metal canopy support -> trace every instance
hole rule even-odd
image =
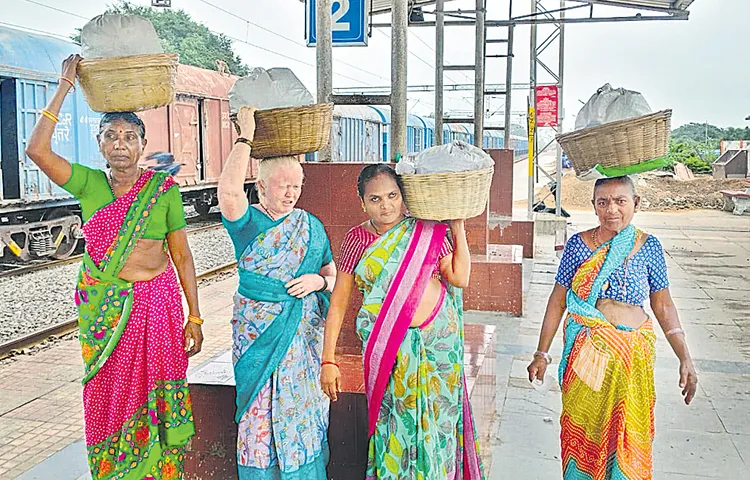
[[[484,147],[483,140],[485,111],[484,113],[485,85],[485,64],[486,46],[485,44],[486,32],[485,22],[486,18],[486,0],[476,0],[475,57],[475,63],[474,67],[475,75],[474,121],[474,145],[480,148]]]
[[[391,125],[390,129],[391,145],[391,160],[396,161],[407,152],[407,59],[408,9],[408,0],[394,0],[392,17],[393,25],[392,29],[391,62]]]
[[[435,5],[436,21],[436,41],[435,80],[435,145],[443,145],[443,127],[444,105],[444,7],[444,0],[437,0]]]
[[[336,105],[390,105],[391,101],[391,97],[389,94],[381,95],[363,95],[359,94],[345,95],[332,94],[331,101]]]
[[[332,46],[332,0],[317,0],[316,23],[317,38],[316,51],[317,73],[317,103],[327,103],[331,102],[332,92],[332,63],[333,59]],[[330,162],[332,159],[331,141],[327,146],[321,149],[318,154],[319,161],[324,162]]]
[[[542,27],[535,24],[531,24],[531,45],[529,102],[531,107],[536,108],[536,88],[538,84],[555,84],[558,88],[558,127],[551,127],[556,135],[562,132],[563,110],[562,106],[564,67],[564,44],[566,0],[559,0],[559,9],[555,6],[554,10],[546,6],[544,0],[531,0],[532,18],[557,19],[550,32],[545,23]],[[561,214],[562,151],[558,143],[553,141],[540,150],[538,146],[538,139],[536,121],[530,131],[533,133],[533,142],[529,146],[530,174],[528,180],[528,200],[527,213],[531,219],[535,199],[535,186],[537,178],[540,173],[552,180],[552,175],[543,168],[539,161],[539,157],[553,142],[556,148],[555,174],[554,181],[557,187],[555,191],[555,211],[557,216]],[[541,58],[544,51],[557,46],[557,55],[556,64],[551,64]],[[548,34],[544,41],[538,44],[538,35],[541,28]],[[552,81],[539,81],[540,77],[538,67],[541,67],[545,74]],[[550,4],[557,0],[549,0]],[[558,13],[557,18],[552,13]]]
[[[495,130],[506,130],[506,145],[509,145],[510,125],[510,91],[518,85],[512,85],[512,71],[511,67],[513,42],[511,25],[509,29],[508,38],[499,39],[495,38],[487,39],[486,16],[486,0],[476,0],[476,10],[448,12],[444,10],[445,0],[436,0],[434,11],[426,13],[435,14],[436,22],[428,22],[436,26],[436,70],[435,93],[435,145],[443,144],[443,127],[445,123],[469,123],[474,125],[474,145],[481,148],[484,146],[485,96],[506,96],[505,119],[503,126],[493,126],[488,128]],[[475,53],[473,65],[446,65],[444,55],[445,26],[453,23],[444,19],[446,17],[468,19],[465,26],[475,26]],[[446,71],[474,71],[474,93],[473,112],[471,117],[444,118],[444,91],[449,90],[465,90],[464,85],[444,86],[444,75]],[[486,85],[486,62],[488,58],[505,58],[507,63],[506,84]],[[507,44],[507,54],[487,54],[487,44]],[[416,22],[411,25],[420,25],[425,22]],[[469,15],[474,15],[475,19],[470,19]]]
[[[560,17],[562,21],[560,25],[559,44],[559,56],[558,67],[559,71],[558,82],[558,126],[556,129],[556,134],[563,134],[563,128],[564,112],[563,110],[564,74],[565,31],[565,12],[564,8],[565,4],[565,0],[560,0],[560,4],[561,8]],[[562,212],[562,149],[559,143],[555,142],[557,151],[556,154],[556,187],[555,195],[556,215],[560,216]]]
[[[564,24],[581,23],[606,23],[629,22],[654,21],[677,20],[688,20],[688,15],[645,15],[638,14],[630,16],[594,17],[565,17]],[[561,21],[557,18],[516,18],[508,20],[486,20],[484,25],[488,28],[493,27],[507,27],[513,25],[528,25],[557,24]],[[476,23],[471,20],[456,20],[452,21],[445,21],[445,26],[472,26]],[[435,27],[435,21],[425,21],[423,22],[414,22],[410,26],[419,27]],[[374,28],[391,28],[391,23],[374,23],[370,26]],[[425,15],[434,13],[435,12],[424,11]],[[569,7],[567,11],[574,9]]]
[[[530,220],[533,214],[533,207],[535,195],[535,183],[536,169],[534,168],[537,163],[536,155],[537,155],[536,141],[537,137],[535,124],[531,125],[531,118],[529,121],[529,131],[528,160],[529,164],[528,173],[528,180],[527,201],[528,199],[527,213]],[[537,68],[537,24],[532,23],[530,29],[530,50],[531,54],[530,59],[530,81],[529,98],[528,102],[529,106],[529,114],[531,114],[532,108],[535,108],[536,102]],[[531,0],[531,15],[536,16],[538,5],[538,0]]]
[[[390,86],[359,86],[357,87],[344,87],[335,89],[334,93],[338,95],[347,95],[352,94],[367,95],[371,94],[373,95],[388,94],[390,91]],[[485,84],[485,95],[502,95],[506,93],[506,84]],[[469,91],[475,88],[474,84],[464,83],[460,84],[443,84],[443,91]],[[435,85],[410,85],[406,88],[408,92],[432,92],[436,91]],[[513,83],[511,86],[512,90],[519,90],[528,91],[529,87],[529,83]]]
[[[435,11],[422,10],[424,15],[436,15],[436,21],[420,21],[410,23],[415,27],[436,27],[436,143],[440,144],[443,123],[458,120],[443,118],[444,90],[469,90],[469,85],[444,86],[443,76],[446,69],[468,69],[472,66],[444,66],[444,27],[453,26],[475,26],[477,41],[474,70],[476,75],[481,71],[483,84],[485,71],[484,66],[486,58],[507,58],[506,83],[485,89],[484,84],[480,96],[478,88],[481,79],[475,78],[474,88],[476,92],[474,117],[483,123],[484,105],[480,111],[478,97],[488,95],[506,95],[505,116],[505,146],[510,144],[511,90],[520,88],[525,89],[526,85],[512,83],[512,70],[514,27],[520,25],[531,25],[531,52],[529,94],[529,106],[535,106],[536,88],[538,80],[538,65],[552,80],[541,84],[556,84],[558,88],[558,126],[555,133],[561,133],[564,113],[562,106],[563,88],[565,25],[577,23],[600,23],[687,20],[689,16],[688,8],[695,0],[569,0],[575,4],[568,6],[565,0],[559,0],[559,8],[546,8],[544,0],[531,0],[532,14],[514,17],[511,0],[508,20],[486,20],[486,0],[477,0],[477,11],[445,12],[444,7],[445,0],[435,0]],[[534,172],[529,176],[528,209],[531,216],[535,194],[534,177],[541,173],[558,184],[555,193],[556,213],[561,215],[561,192],[562,152],[557,145],[556,174],[554,178],[539,166],[537,157],[555,142],[550,142],[541,149],[536,148],[536,125],[532,132],[534,143],[529,145],[530,169]],[[594,5],[604,5],[651,11],[659,14],[649,15],[636,14],[629,16],[594,16]],[[555,69],[540,59],[540,55],[556,43],[558,50],[558,61]],[[486,39],[486,31],[492,27],[508,27],[508,39]],[[486,55],[486,44],[507,43],[508,55]],[[551,25],[553,30],[540,45],[537,38],[539,27]],[[411,86],[408,91],[430,91],[430,86]],[[371,23],[372,28],[390,28],[391,23]],[[589,16],[568,16],[569,12],[587,11]],[[349,93],[367,93],[367,88],[348,89]],[[476,134],[483,130],[475,124],[475,143],[481,136]],[[479,49],[480,34],[482,38],[482,57],[480,62]],[[383,87],[373,87],[370,92],[379,91]],[[466,14],[477,14],[477,19],[472,19]],[[469,118],[460,118],[468,123]],[[445,20],[446,16],[455,20]]]
[[[511,144],[511,126],[512,104],[512,75],[513,70],[512,68],[514,52],[514,33],[515,27],[512,25],[508,27],[508,39],[507,46],[508,56],[506,62],[506,79],[504,125],[504,148],[509,148]],[[512,8],[512,0],[510,4]]]

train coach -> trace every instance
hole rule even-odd
[[[75,199],[51,182],[25,155],[26,142],[42,110],[57,87],[60,65],[68,55],[79,51],[79,46],[69,41],[0,26],[0,257],[10,254],[23,260],[43,258],[65,258],[73,252],[82,236],[80,207]],[[176,100],[168,106],[139,113],[146,126],[148,144],[143,158],[154,152],[171,152],[182,167],[177,176],[185,205],[192,205],[199,214],[206,214],[217,202],[216,190],[218,179],[236,136],[229,115],[228,93],[237,77],[227,74],[179,64],[176,85]],[[335,106],[332,128],[333,161],[380,162],[390,159],[390,109],[382,106]],[[68,95],[62,107],[52,141],[53,149],[72,162],[100,169],[106,167],[96,141],[101,115],[90,110],[80,90]],[[412,155],[434,145],[434,121],[430,118],[409,114],[407,132],[407,152]],[[445,124],[444,139],[473,142],[472,125]],[[486,148],[503,148],[503,138],[500,132],[486,131],[484,141]],[[512,146],[518,156],[525,156],[528,149],[526,139],[514,137]],[[245,179],[249,196],[257,171],[257,160],[251,163]],[[318,154],[308,154],[305,160],[315,161]]]
[[[391,158],[390,128],[391,123],[390,108],[385,106],[342,106],[338,105],[334,108],[332,128],[332,161],[337,162],[382,162]],[[434,146],[435,132],[435,124],[433,118],[409,114],[407,120],[407,154],[414,154]],[[443,127],[445,142],[459,140],[472,144],[474,140],[473,125],[463,124],[445,123]],[[499,149],[504,147],[504,133],[496,130],[485,130],[483,144],[485,148]],[[528,139],[513,135],[511,139],[511,146],[517,159],[524,158],[528,153]],[[316,161],[318,157],[317,153],[306,154],[306,161]]]
[[[42,110],[57,87],[62,60],[79,49],[78,45],[64,40],[0,26],[0,256],[10,253],[24,260],[47,257],[65,258],[73,252],[81,235],[80,206],[69,194],[52,183],[25,155],[26,142]],[[146,126],[148,145],[143,157],[155,152],[171,152],[182,167],[176,178],[181,187],[184,203],[195,207],[197,213],[207,213],[210,207],[217,204],[216,187],[220,173],[236,135],[229,117],[228,92],[237,77],[181,64],[178,68],[175,102],[166,107],[139,113]],[[101,115],[90,110],[80,90],[68,95],[62,107],[52,140],[53,149],[72,162],[100,169],[106,167],[96,141]],[[251,163],[247,176],[248,188],[254,179],[256,163]]]

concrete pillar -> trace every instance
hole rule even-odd
[[[444,38],[445,34],[444,23],[444,0],[437,0],[435,8],[436,14],[436,39],[435,82],[435,145],[443,145],[443,139],[444,96]]]
[[[474,145],[483,149],[484,109],[485,65],[485,38],[486,34],[485,21],[486,16],[485,7],[485,0],[476,0],[476,23],[475,46],[475,87],[474,110]]]
[[[316,29],[317,37],[316,50],[317,72],[317,103],[330,103],[332,96],[332,63],[333,59],[332,48],[332,0],[309,0],[317,2],[316,9]],[[320,150],[318,154],[319,161],[324,162],[330,162],[332,158],[331,146],[329,141],[329,145]]]
[[[407,152],[406,146],[407,132],[407,52],[408,16],[408,0],[394,0],[392,10],[392,36],[391,85],[391,124],[390,128],[391,148],[391,160],[395,160],[398,155],[405,156]]]

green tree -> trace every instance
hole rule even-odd
[[[713,125],[702,123],[690,123],[673,130],[672,134],[672,138],[679,141],[705,142],[714,143],[718,146],[719,142],[724,138],[724,131],[719,127]]]
[[[195,21],[184,10],[162,9],[156,9],[145,6],[135,5],[125,0],[121,0],[118,4],[109,7],[106,12],[127,15],[137,15],[150,19],[160,39],[165,52],[180,54],[180,63],[212,70],[217,70],[216,61],[221,60],[227,64],[231,73],[242,76],[247,75],[249,71],[232,49],[232,41],[224,35],[211,32],[206,26]],[[80,45],[80,28],[71,38]]]
[[[685,140],[678,140],[673,137],[670,141],[669,152],[667,156],[669,167],[673,167],[675,163],[683,163],[696,174],[704,174],[712,172],[711,164],[715,161],[717,157],[714,149],[712,143],[698,142],[689,139]]]
[[[722,140],[750,140],[750,127],[728,127],[723,129],[714,125],[703,123],[690,123],[673,130],[672,134],[672,138],[679,141],[687,141],[699,143],[707,143],[717,149]]]
[[[729,127],[724,130],[723,140],[750,140],[750,127],[738,128],[733,127]]]

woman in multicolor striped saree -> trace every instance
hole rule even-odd
[[[335,401],[340,390],[340,373],[334,357],[341,324],[355,286],[363,293],[364,301],[357,317],[357,332],[364,345],[364,370],[368,409],[369,447],[366,479],[401,479],[430,480],[483,478],[463,368],[463,318],[461,288],[469,283],[470,257],[462,219],[451,222],[452,242],[447,235],[447,224],[404,217],[400,180],[391,168],[382,164],[366,166],[360,174],[358,188],[364,210],[371,219],[349,231],[344,240],[339,261],[339,273],[326,322],[321,383],[325,393]]]
[[[596,181],[593,202],[600,226],[573,236],[566,245],[542,326],[537,352],[528,368],[530,381],[543,380],[551,358],[548,352],[566,307],[569,313],[564,326],[564,347],[559,368],[559,380],[562,390],[561,439],[563,480],[647,480],[652,478],[652,444],[654,436],[654,415],[655,393],[654,382],[655,336],[652,320],[642,307],[648,298],[658,321],[680,362],[679,383],[686,404],[690,403],[696,392],[697,378],[675,307],[670,294],[663,249],[656,237],[644,233],[630,224],[640,201],[631,179],[625,176]]]
[[[255,128],[253,108],[242,107],[236,120],[241,135],[231,152],[219,182],[219,202],[225,226],[235,247],[239,273],[239,287],[234,299],[232,353],[237,394],[235,419],[239,426],[237,447],[238,475],[240,480],[325,480],[328,451],[327,435],[329,402],[319,384],[324,322],[328,301],[328,291],[334,286],[336,272],[327,235],[321,221],[304,210],[295,208],[303,183],[303,169],[296,157],[280,157],[265,159],[260,163],[257,184],[260,202],[249,206],[244,189],[244,180],[250,158]]]
[[[71,55],[63,64],[63,75],[57,91],[41,114],[29,141],[27,155],[54,181],[80,201],[86,247],[75,296],[84,369],[83,403],[88,460],[92,479],[175,480],[182,477],[185,448],[194,431],[192,409],[186,378],[188,356],[199,352],[203,340],[194,265],[187,238],[181,195],[173,178],[165,173],[140,168],[138,163],[146,145],[145,126],[136,114],[129,112],[109,113],[102,116],[98,138],[100,151],[108,166],[108,172],[70,163],[52,151],[51,138],[62,103],[72,83],[80,57]],[[182,284],[189,310],[188,321],[185,321],[178,277]]]

